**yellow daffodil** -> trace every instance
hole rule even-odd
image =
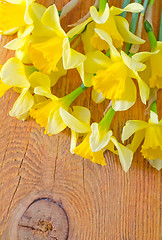
[[[143,44],[145,41],[131,33],[129,30],[129,24],[126,19],[118,15],[125,11],[132,12],[140,12],[143,10],[143,6],[137,3],[133,3],[128,5],[123,9],[118,8],[113,6],[109,9],[108,3],[107,2],[104,12],[98,12],[96,8],[93,5],[90,9],[90,11],[91,17],[89,18],[84,22],[78,25],[68,32],[68,36],[71,38],[75,35],[81,33],[85,29],[86,25],[87,27],[86,31],[83,34],[83,42],[85,53],[97,49],[103,51],[101,50],[106,50],[106,52],[109,48],[109,45],[104,40],[99,37],[94,30],[96,28],[106,31],[111,37],[113,41],[114,46],[117,48],[121,48],[123,44],[124,41],[127,42],[135,44]]]
[[[139,76],[138,72],[144,70],[146,66],[142,63],[133,59],[128,56],[121,50],[121,55],[113,45],[111,37],[104,31],[99,29],[95,29],[96,33],[105,41],[109,44],[110,48],[110,58],[106,57],[101,52],[97,51],[87,54],[87,59],[85,62],[85,72],[92,73],[97,73],[96,74],[89,83],[93,85],[94,89],[99,93],[102,93],[103,98],[111,99],[113,108],[117,111],[125,110],[131,107],[135,103],[136,99],[136,87],[132,79],[133,77],[137,80],[139,87],[141,99],[145,105],[149,97],[149,88],[145,82]],[[141,54],[144,58],[145,53]],[[94,71],[96,67],[96,72]],[[95,68],[92,67],[95,66]]]
[[[88,159],[90,159],[92,162],[97,163],[103,166],[107,164],[104,157],[103,154],[107,149],[113,152],[118,155],[123,168],[126,173],[130,167],[132,161],[133,153],[131,150],[119,143],[118,142],[114,136],[112,136],[112,132],[109,128],[112,119],[115,112],[112,108],[111,108],[108,113],[101,121],[98,125],[98,123],[93,123],[91,126],[91,130],[84,139],[82,143],[80,144],[75,148],[74,148],[73,152],[82,157]],[[117,149],[117,151],[115,150],[114,149],[114,145]]]
[[[52,135],[52,134],[56,134],[62,131],[67,127],[68,123],[69,120],[71,125],[70,127],[72,130],[77,131],[82,133],[90,131],[89,130],[89,125],[85,122],[76,118],[75,115],[75,110],[73,114],[69,108],[69,107],[76,97],[82,93],[83,89],[82,87],[79,87],[75,90],[69,94],[64,97],[60,98],[57,97],[52,94],[50,90],[43,87],[36,87],[34,91],[37,95],[45,96],[45,97],[49,98],[48,100],[42,103],[36,104],[32,110],[31,108],[30,114],[36,121],[40,125],[45,128],[45,133]]]
[[[61,27],[58,12],[56,6],[52,5],[44,11],[43,9],[42,13],[41,23],[45,26],[41,32],[40,37],[33,37],[31,43],[29,47],[29,51],[31,60],[35,67],[45,73],[49,74],[53,71],[58,71],[57,64],[62,57],[63,65],[64,69],[76,68],[83,64],[84,59],[85,61],[85,56],[70,48],[69,40],[67,35]],[[38,29],[37,32],[34,28],[33,35],[38,33]],[[36,19],[33,19],[33,25]]]
[[[10,116],[16,117],[17,118],[21,120],[25,120],[29,115],[29,111],[32,107],[36,101],[37,97],[33,96],[33,90],[34,88],[39,86],[43,87],[50,88],[50,80],[48,76],[44,74],[37,72],[34,67],[30,66],[27,66],[23,65],[21,61],[17,58],[10,58],[4,65],[2,68],[1,73],[0,92],[0,96],[2,96],[7,89],[12,88],[20,94],[13,106],[10,112]],[[43,101],[45,99],[43,98],[39,98],[39,101]]]
[[[142,145],[141,152],[144,157],[144,158],[148,159],[151,165],[158,169],[158,170],[162,168],[162,120],[158,121],[158,115],[152,111],[151,112],[149,122],[142,121],[138,120],[130,120],[126,122],[126,124],[123,129],[122,136],[122,141],[123,141],[127,140],[130,136],[134,134],[134,137],[129,147],[134,153],[144,139],[144,141]]]
[[[29,16],[28,11],[28,9],[29,5],[35,0],[1,0],[0,3],[0,33],[3,34],[12,34],[16,32],[22,27],[23,27],[28,24],[31,24],[32,22]]]
[[[155,87],[159,89],[162,88],[162,69],[161,65],[162,59],[162,42],[160,41],[158,41],[154,52],[152,52],[144,58],[142,60],[147,65],[147,69],[141,74],[142,78],[147,82],[150,87],[151,88],[155,88]],[[141,55],[140,53],[137,53],[133,58],[138,61],[139,60],[141,60]]]

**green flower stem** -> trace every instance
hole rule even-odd
[[[66,104],[67,106],[71,106],[70,105],[82,92],[88,88],[87,86],[86,88],[82,82],[81,86],[80,86],[72,92],[62,98],[65,100],[67,99]]]
[[[108,0],[100,0],[99,3],[99,12],[104,12],[107,1]]]
[[[151,51],[155,51],[157,45],[157,41],[154,34],[152,30],[152,27],[150,23],[146,20],[144,24],[146,32],[147,32],[149,39],[151,47]]]
[[[162,12],[161,10],[161,15],[160,24],[159,35],[159,39],[158,37],[159,41],[162,41]]]
[[[123,10],[130,2],[130,0],[123,0],[122,7]],[[123,12],[119,15],[125,18],[127,13],[128,12]]]
[[[157,114],[157,108],[156,101],[155,101],[151,104],[150,109],[150,110]]]
[[[136,29],[138,19],[139,13],[133,13],[132,16],[130,27],[130,31],[134,34]],[[125,52],[127,53],[125,54],[129,54],[130,46],[131,48],[131,43],[127,43]],[[141,5],[141,0],[135,0],[135,3],[140,3]]]
[[[112,107],[111,107],[100,122],[99,123],[98,125],[100,126],[104,126],[103,127],[105,130],[105,126],[108,132],[111,123],[116,112],[115,111]]]
[[[149,5],[152,6],[154,2],[154,0],[150,0]]]

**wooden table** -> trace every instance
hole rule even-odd
[[[32,119],[22,122],[16,119],[10,117],[8,113],[18,95],[10,89],[0,100],[0,204],[0,233],[1,239],[10,240],[31,240],[52,239],[63,240],[67,239],[72,240],[160,240],[160,172],[152,168],[148,163],[141,155],[139,149],[136,153],[130,171],[126,174],[122,171],[119,159],[109,152],[106,152],[107,166],[103,167],[69,153],[70,133],[68,129],[58,135],[50,137],[43,134],[43,130]],[[147,120],[149,116],[144,114],[145,107],[139,99],[136,103],[129,111],[117,113],[113,122],[112,127],[115,136],[120,139],[122,129],[127,119],[140,119]],[[54,88],[54,92],[59,96],[63,96],[79,86],[81,82],[80,78],[75,70],[70,70],[67,75],[60,80]],[[107,103],[98,105],[94,104],[91,99],[91,91],[89,89],[74,102],[78,105],[82,105],[90,108],[92,112],[92,121],[99,121]],[[62,20],[62,25],[67,31],[67,25],[76,21],[87,12],[90,5],[95,2],[91,1],[82,0],[75,9]],[[154,5],[153,14],[153,23],[156,37],[158,33],[162,4],[161,0],[156,0]],[[4,49],[3,45],[14,37],[3,37],[0,47],[1,64],[15,54]],[[40,1],[47,6],[55,2],[59,10],[69,0],[56,1],[48,0]],[[121,0],[112,0],[108,2],[112,5],[121,6]],[[162,107],[160,110],[160,97],[161,91],[158,92],[159,102],[158,108],[160,119],[162,116]],[[147,42],[141,49],[149,49],[149,45]],[[145,32],[142,36],[147,39]]]

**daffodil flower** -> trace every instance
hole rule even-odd
[[[18,31],[20,28],[32,23],[32,21],[28,13],[28,9],[29,5],[35,0],[1,0],[0,3],[0,33],[3,34],[12,34]]]
[[[12,88],[17,92],[20,94],[10,111],[10,116],[12,116],[17,118],[21,120],[25,120],[29,115],[29,111],[37,100],[38,98],[34,96],[33,95],[33,90],[34,88],[39,86],[43,87],[50,88],[50,80],[48,76],[44,74],[37,72],[34,67],[30,66],[26,66],[17,58],[10,58],[4,65],[1,70],[0,92],[0,96],[1,96],[5,93],[4,92],[11,88]],[[39,98],[39,101],[44,101],[44,98]]]
[[[133,152],[129,149],[118,142],[114,136],[112,136],[112,132],[109,128],[110,124],[115,113],[115,111],[111,108],[104,117],[99,124],[95,122],[96,123],[92,123],[91,127],[91,131],[87,134],[82,143],[80,144],[75,148],[74,148],[73,152],[82,157],[88,159],[90,159],[92,162],[97,163],[103,166],[106,165],[106,162],[103,154],[107,149],[113,152],[118,155],[123,168],[126,173],[130,167],[132,160],[133,156]],[[118,149],[116,150],[114,149],[114,145]]]
[[[162,69],[161,65],[162,59],[162,42],[160,41],[158,41],[155,50],[145,57],[146,58],[141,59],[141,53],[138,53],[134,56],[132,58],[138,61],[141,61],[145,63],[147,67],[147,69],[141,73],[141,75],[144,81],[148,84],[150,88],[155,88],[161,89],[162,87]]]
[[[155,112],[151,111],[150,113],[150,117],[149,122],[142,121],[138,120],[130,120],[126,122],[126,124],[123,129],[122,136],[122,141],[123,141],[127,140],[130,136],[134,134],[134,137],[129,147],[133,152],[135,152],[143,140],[145,140],[144,141],[141,148],[141,152],[144,158],[148,159],[151,165],[159,170],[162,168],[162,120],[158,121],[158,116]]]
[[[84,91],[84,88],[80,86],[75,90],[69,94],[61,98],[59,98],[52,94],[50,90],[43,87],[36,87],[34,91],[34,93],[38,95],[47,97],[49,99],[45,101],[46,102],[36,104],[32,110],[31,108],[30,114],[36,121],[40,125],[45,128],[45,133],[49,134],[51,135],[56,134],[64,130],[67,126],[67,122],[70,118],[71,125],[70,129],[74,130],[78,129],[81,133],[88,132],[89,130],[89,125],[85,122],[76,118],[74,113],[76,112],[72,113],[71,109],[69,109],[70,104]]]
[[[47,8],[43,14],[41,19],[41,23],[45,26],[44,30],[41,31],[41,36],[39,37],[33,37],[32,41],[29,47],[29,51],[31,60],[35,67],[40,70],[44,73],[50,74],[52,70],[53,71],[58,71],[57,65],[60,59],[62,58],[63,64],[64,69],[76,68],[83,64],[85,57],[84,55],[70,48],[70,45],[69,40],[67,35],[61,27],[58,13],[57,9],[55,5],[53,5],[48,8]],[[33,30],[33,35],[37,33],[34,32],[37,30]],[[36,19],[33,19],[33,23],[34,21]],[[48,33],[47,35],[47,31],[48,29]]]
[[[143,44],[145,41],[131,33],[129,30],[129,24],[126,19],[118,15],[125,11],[132,12],[140,12],[143,10],[143,6],[137,3],[133,3],[129,4],[123,9],[118,8],[113,6],[109,9],[108,3],[107,2],[104,12],[98,12],[97,9],[93,6],[91,6],[90,11],[91,17],[90,17],[84,22],[78,25],[72,29],[68,32],[68,35],[71,39],[74,35],[82,33],[86,26],[87,26],[86,30],[83,34],[83,42],[85,53],[98,49],[99,50],[106,50],[106,52],[109,48],[109,45],[98,36],[94,30],[96,28],[106,31],[111,37],[113,39],[113,43],[116,48],[121,48],[123,44],[124,41],[129,43],[138,44]]]
[[[143,71],[146,67],[142,62],[136,61],[132,58],[127,55],[121,50],[121,55],[113,45],[111,37],[104,31],[99,29],[95,29],[96,33],[105,41],[109,44],[110,48],[110,58],[106,57],[101,52],[97,51],[87,54],[87,59],[84,64],[85,72],[92,73],[92,71],[97,74],[88,82],[89,85],[93,85],[94,90],[95,90],[105,98],[112,100],[112,105],[115,111],[120,111],[127,110],[135,103],[136,99],[136,87],[132,79],[133,78],[137,80],[139,87],[141,99],[145,105],[149,97],[149,88],[145,82],[139,76],[138,72]],[[147,53],[141,53],[141,56],[144,58]],[[92,68],[94,64],[95,68]],[[96,67],[96,73],[94,71]]]

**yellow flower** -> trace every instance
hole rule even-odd
[[[41,22],[44,27],[42,31],[40,28],[40,33],[38,38],[38,29],[35,29],[35,25],[36,25],[38,21],[32,14],[31,17],[33,20],[34,28],[33,32],[34,36],[31,43],[29,47],[29,51],[31,60],[35,67],[43,72],[48,74],[52,71],[58,71],[57,64],[62,57],[63,65],[64,69],[76,68],[83,64],[84,59],[85,61],[85,56],[70,48],[69,40],[67,35],[61,27],[58,12],[56,6],[52,5],[44,11],[42,11],[42,15]]]
[[[7,89],[12,88],[20,94],[10,111],[10,116],[16,117],[17,118],[21,120],[25,120],[29,115],[29,110],[31,109],[35,102],[40,101],[38,102],[44,101],[44,97],[38,99],[38,98],[34,96],[33,91],[34,88],[39,87],[50,89],[50,80],[48,76],[39,72],[35,71],[35,68],[31,66],[26,66],[17,58],[10,58],[4,65],[2,68],[1,72],[0,91],[0,96],[2,96]]]
[[[92,51],[96,49],[101,50],[106,50],[106,52],[109,48],[109,45],[104,40],[99,37],[94,30],[96,28],[103,30],[110,35],[113,41],[114,46],[117,48],[121,48],[123,44],[124,41],[127,42],[135,44],[141,44],[145,42],[145,41],[131,33],[129,30],[129,24],[126,19],[118,15],[124,11],[133,12],[139,12],[143,10],[143,8],[140,4],[136,3],[133,3],[128,5],[123,9],[118,8],[114,7],[114,6],[109,9],[108,3],[107,5],[106,3],[106,7],[103,13],[98,12],[94,6],[93,5],[90,9],[91,17],[68,32],[68,36],[72,38],[75,34],[79,34],[85,29],[86,25],[87,27],[86,31],[83,34],[83,42],[85,53],[87,53],[87,51]]]
[[[145,81],[150,87],[151,88],[155,88],[161,89],[162,87],[162,69],[161,65],[162,59],[162,42],[158,41],[157,44],[155,51],[150,53],[151,54],[141,60],[146,63],[147,67],[147,68],[141,75],[142,77]],[[140,53],[139,53],[135,55],[137,56],[133,56],[134,59],[138,61],[139,60],[141,59]]]
[[[119,143],[118,142],[114,136],[112,136],[112,132],[109,128],[112,119],[115,112],[112,108],[109,111],[101,121],[98,125],[98,123],[93,123],[91,126],[91,130],[84,139],[82,143],[75,148],[74,148],[73,152],[82,157],[88,159],[90,159],[92,162],[97,163],[103,166],[106,165],[106,162],[103,154],[107,149],[113,152],[118,155],[122,166],[125,172],[127,172],[130,167],[132,161],[133,153],[131,150]],[[114,149],[114,145],[118,149],[116,150]]]
[[[16,32],[22,27],[28,24],[31,24],[31,20],[29,16],[27,11],[30,4],[30,3],[35,0],[1,0],[0,3],[0,33],[3,34],[12,34]]]
[[[133,120],[127,121],[122,133],[122,141],[124,141],[134,134],[134,137],[129,147],[134,153],[144,139],[144,141],[141,148],[141,152],[144,157],[144,158],[148,159],[151,164],[151,165],[158,166],[158,169],[162,168],[162,120],[158,122],[158,118],[157,114],[152,111],[151,112],[149,122],[146,122],[138,120]]]
[[[137,80],[139,87],[141,99],[145,105],[148,99],[149,95],[149,88],[145,82],[139,76],[138,72],[144,70],[146,66],[142,63],[133,59],[126,55],[122,50],[120,55],[116,48],[113,46],[111,37],[104,31],[99,29],[95,29],[96,33],[100,36],[100,38],[104,40],[109,44],[110,48],[110,58],[104,56],[98,51],[87,54],[87,59],[85,62],[85,72],[87,71],[91,72],[95,70],[93,67],[95,61],[96,70],[96,75],[93,77],[91,82],[95,90],[99,93],[102,93],[103,98],[111,99],[113,108],[117,111],[127,110],[129,108],[135,103],[136,99],[136,87],[132,79],[133,78]],[[142,57],[146,53],[141,53]]]
[[[30,110],[30,114],[36,121],[40,125],[45,128],[45,133],[52,135],[52,134],[56,134],[62,131],[68,126],[74,131],[83,133],[89,131],[89,125],[81,119],[79,120],[75,114],[75,111],[73,114],[69,108],[70,105],[79,94],[83,91],[82,87],[79,87],[75,90],[69,94],[64,97],[60,98],[57,97],[52,94],[50,90],[44,87],[36,87],[34,91],[36,93],[35,94],[49,98],[47,101],[40,103],[36,104],[33,109]],[[81,112],[81,107],[80,110]]]

